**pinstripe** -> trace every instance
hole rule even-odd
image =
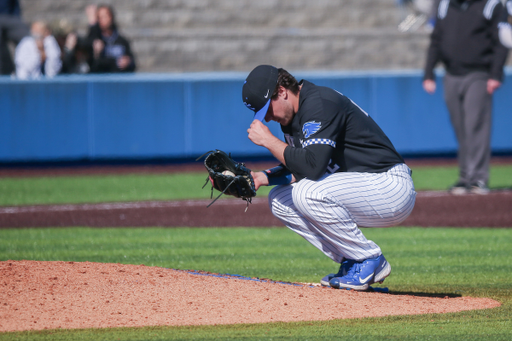
[[[273,214],[292,230],[300,235],[334,261],[339,263],[345,258],[360,260],[377,257],[382,253],[378,245],[365,237],[359,227],[385,227],[397,225],[407,218],[414,206],[416,193],[410,174],[410,169],[404,164],[400,164],[384,173],[368,173],[342,172],[326,175],[317,181],[305,179],[290,185],[277,186],[269,193],[269,205]]]

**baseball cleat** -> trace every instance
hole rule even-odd
[[[330,287],[330,280],[335,277],[341,277],[345,276],[348,272],[349,270],[356,261],[355,260],[345,259],[340,265],[340,267],[338,273],[334,274],[334,273],[329,274],[323,277],[320,282],[322,286]]]
[[[368,290],[369,285],[377,282],[382,283],[384,280],[391,272],[391,266],[382,254],[378,257],[369,259],[359,262],[355,262],[346,275],[341,277],[333,277],[329,282],[330,286],[334,288],[341,288],[359,290]]]
[[[474,194],[485,195],[489,194],[490,192],[490,190],[487,186],[485,182],[481,181],[477,181],[477,182],[471,185],[470,188],[470,193]]]
[[[468,187],[465,183],[459,182],[456,183],[456,184],[452,186],[449,190],[449,194],[450,193],[454,195],[463,195],[468,193]]]

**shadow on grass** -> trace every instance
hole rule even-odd
[[[511,186],[507,187],[490,187],[491,193],[508,192],[512,192],[512,187]]]
[[[420,297],[444,298],[449,298],[462,297],[462,294],[446,293],[427,293],[417,292],[397,291],[389,291],[388,294],[393,295],[404,295]]]

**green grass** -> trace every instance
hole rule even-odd
[[[414,181],[416,190],[444,190],[448,188],[456,182],[458,178],[458,168],[454,166],[452,167],[420,167],[412,168],[413,172],[412,176]],[[496,189],[503,188],[512,188],[512,165],[493,165],[490,170],[490,174],[489,187]]]
[[[206,176],[206,172],[202,173],[172,174],[155,174],[151,175],[143,174],[92,176],[69,176],[30,178],[0,178],[0,206],[44,204],[89,203],[152,200],[166,200],[209,199],[211,192],[209,183],[202,189]],[[457,180],[457,167],[417,167],[412,170],[416,190],[445,190]],[[496,165],[491,168],[491,174],[490,187],[495,188],[512,187],[512,165]],[[270,187],[264,187],[258,191],[258,196],[264,197],[268,195]]]
[[[206,173],[193,173],[179,174],[142,174],[87,176],[74,176],[11,178],[0,178],[0,206],[44,204],[89,203],[134,201],[149,200],[165,200],[210,199],[212,185],[208,184],[203,188],[206,178]],[[270,188],[266,187],[257,193],[261,196],[267,196]]]
[[[189,327],[159,327],[44,331],[11,333],[0,333],[0,340],[184,340],[192,339],[255,340],[263,339],[284,340],[322,340],[336,338],[351,340],[399,340],[403,339],[436,340],[454,339],[467,340],[512,340],[511,320],[512,316],[512,229],[401,228],[364,229],[365,235],[379,244],[394,268],[391,275],[384,284],[394,293],[440,294],[489,297],[501,301],[503,306],[493,309],[445,314],[432,314],[315,322]],[[284,228],[254,229],[247,228],[181,229],[150,228],[128,229],[61,228],[57,229],[0,229],[0,260],[46,260],[110,262],[208,271],[269,278],[286,281],[318,281],[320,277],[337,269],[336,265],[299,236]]]

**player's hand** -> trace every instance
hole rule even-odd
[[[434,94],[436,90],[436,83],[435,81],[430,79],[425,79],[422,84],[425,91],[430,94]]]
[[[497,90],[501,85],[501,82],[493,79],[489,79],[487,82],[487,92],[492,95],[496,89]]]
[[[255,187],[256,191],[258,190],[260,186],[268,186],[269,182],[268,181],[268,177],[262,172],[255,172],[251,171],[251,174],[254,180]]]
[[[270,131],[268,127],[258,120],[253,120],[250,127],[247,131],[248,133],[248,137],[251,141],[257,145],[269,148],[268,147],[270,141],[275,137]]]

